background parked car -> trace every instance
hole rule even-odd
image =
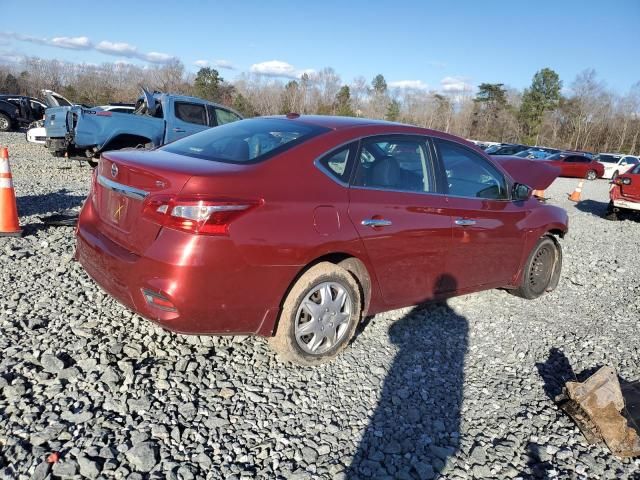
[[[520,158],[537,159],[543,159],[560,152],[560,150],[551,148],[543,147],[531,147],[513,155]]]
[[[525,145],[519,144],[500,144],[502,145],[493,146],[485,149],[485,153],[492,155],[514,155],[530,148],[530,147]]]
[[[630,170],[636,165],[640,164],[640,158],[635,156],[629,155],[610,153],[599,153],[595,158],[596,161],[603,165],[604,169],[604,173],[603,178],[612,179],[623,173],[625,173]]]
[[[565,177],[585,178],[589,180],[594,180],[603,176],[604,172],[604,167],[595,160],[583,155],[579,155],[572,152],[560,152],[547,157],[544,161],[560,167],[561,171],[560,176]]]
[[[31,97],[18,95],[0,95],[0,131],[9,131],[28,126],[32,122],[43,118],[47,105],[40,100]]]
[[[610,191],[610,201],[607,212],[607,218],[613,220],[617,220],[620,212],[625,211],[640,213],[640,163],[628,172],[621,174],[614,179],[612,187]]]

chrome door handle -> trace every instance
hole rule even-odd
[[[392,222],[388,220],[382,219],[375,219],[371,218],[373,219],[366,219],[361,221],[362,226],[368,226],[373,228],[378,227],[388,226],[392,225]]]
[[[475,220],[469,219],[457,219],[453,222],[457,225],[460,226],[472,226],[476,224],[477,223]]]

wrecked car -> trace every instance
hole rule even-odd
[[[45,145],[54,156],[84,159],[95,165],[102,151],[138,148],[151,149],[212,127],[242,119],[241,115],[225,107],[199,98],[158,92],[150,93],[144,88],[143,93],[136,105],[135,111],[131,114],[74,106],[70,108],[51,108],[46,111],[45,120],[46,138]]]
[[[31,143],[45,145],[46,141],[46,131],[44,119],[42,119],[30,124],[26,134],[26,140]],[[115,103],[111,104],[92,108],[99,109],[104,111],[108,111],[122,113],[133,113],[135,107],[133,104],[119,103]]]
[[[636,213],[640,212],[640,165],[636,165],[632,170],[616,177],[612,182],[612,186],[610,190],[610,202],[607,209],[606,217],[611,220],[618,220],[621,213]]]
[[[42,118],[47,107],[42,101],[31,97],[18,95],[0,95],[0,132],[4,132],[14,130],[28,126],[32,122]]]

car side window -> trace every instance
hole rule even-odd
[[[349,164],[349,156],[352,150],[351,146],[345,146],[326,155],[319,160],[320,164],[326,172],[337,180],[344,183],[348,183],[350,171]]]
[[[434,179],[432,162],[424,139],[417,137],[391,136],[387,137],[373,137],[362,140],[356,163],[356,172],[352,185],[356,186],[398,191],[427,193],[435,191]]]
[[[440,139],[434,140],[439,158],[445,171],[449,195],[454,196],[502,200],[509,198],[506,178],[502,173],[485,159],[476,153],[464,147],[453,142]]]
[[[216,108],[216,114],[217,124],[220,125],[237,121],[242,119],[237,115],[227,110]]]
[[[201,125],[206,125],[207,123],[205,108],[204,104],[198,104],[182,102],[175,102],[175,107],[176,117],[186,122]]]

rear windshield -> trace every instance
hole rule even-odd
[[[595,160],[599,162],[608,163],[618,163],[621,157],[622,156],[617,156],[604,154],[600,154],[596,156]]]
[[[313,137],[329,130],[323,127],[305,124],[284,119],[264,118],[257,118],[238,121],[212,128],[177,141],[163,147],[161,149],[174,153],[202,159],[231,163],[255,163],[280,153]]]

